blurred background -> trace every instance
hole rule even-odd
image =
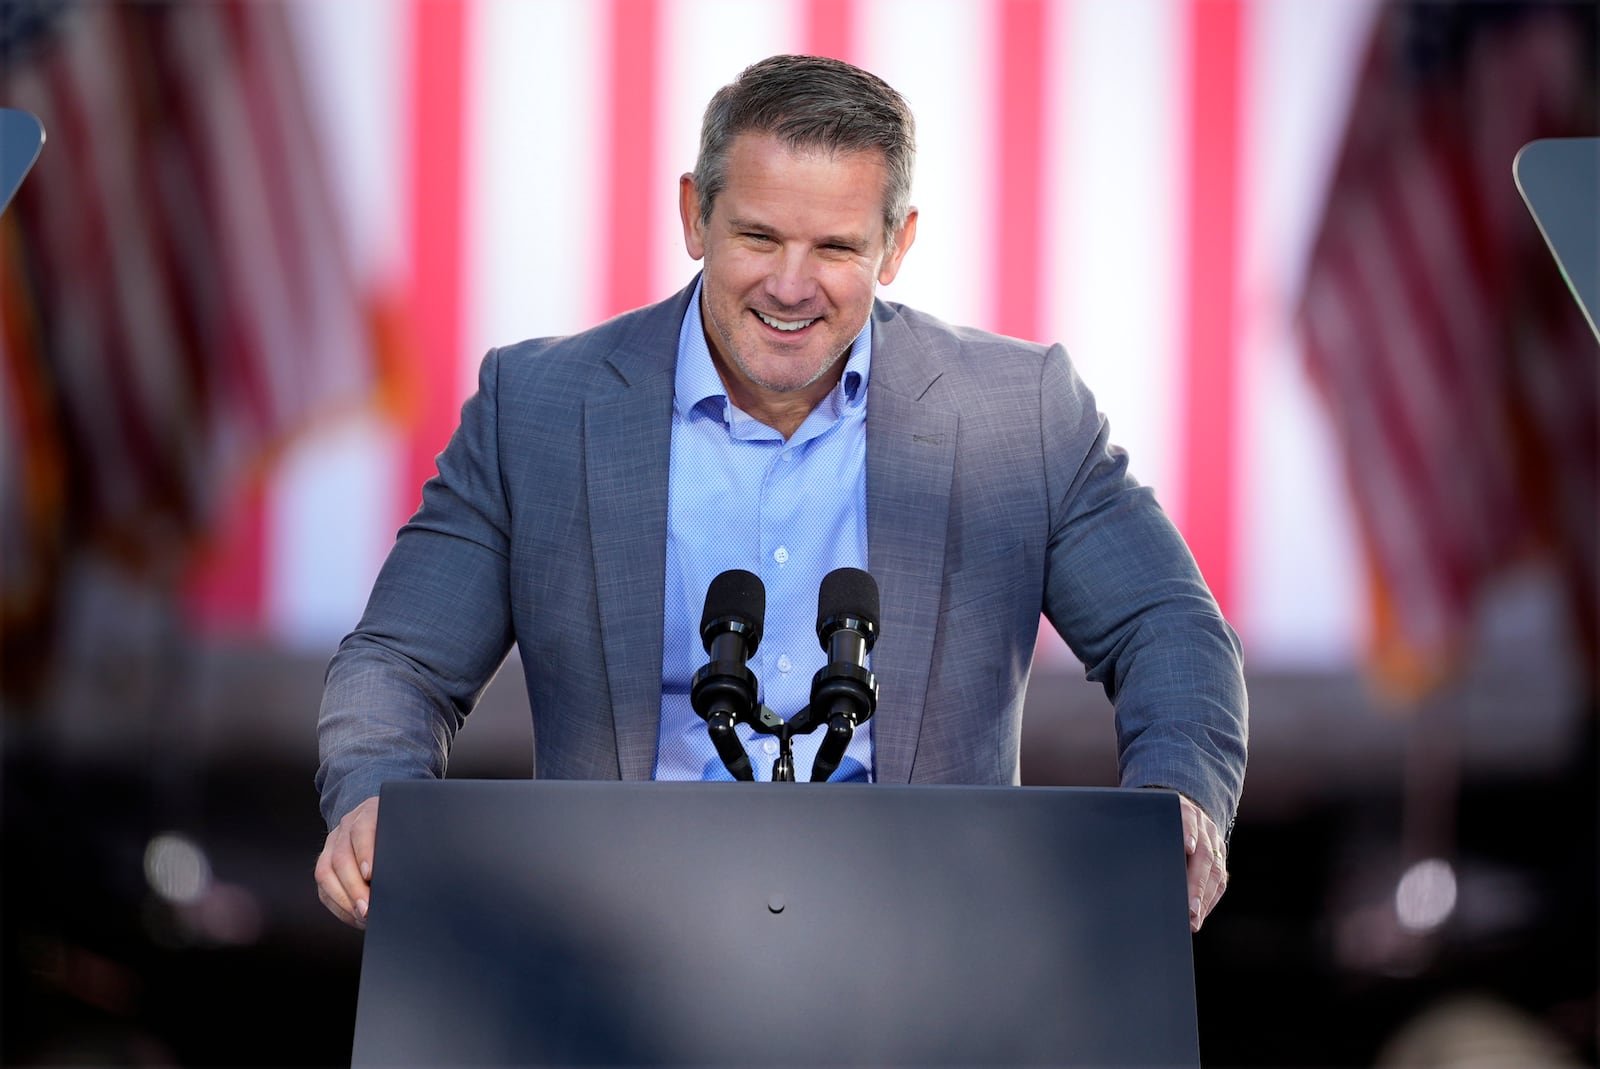
[[[830,54],[870,68],[906,94],[919,119],[918,244],[886,297],[994,331],[1066,344],[1134,464],[1182,528],[1246,648],[1252,700],[1251,764],[1224,903],[1195,941],[1203,1057],[1212,1065],[1283,1065],[1594,1064],[1596,1059],[1596,599],[1600,350],[1515,191],[1510,161],[1527,140],[1597,134],[1596,5],[1274,0],[379,0],[122,3],[0,2],[0,105],[33,111],[49,133],[40,162],[0,220],[0,922],[0,1055],[6,1064],[315,1065],[348,1062],[361,941],[318,906],[310,873],[324,833],[312,784],[321,675],[449,433],[487,347],[567,331],[675,292],[693,276],[676,220],[676,177],[692,167],[704,102],[749,62],[784,50]],[[1054,636],[1041,641],[1030,692],[1023,775],[1037,785],[1115,782],[1110,708]],[[514,657],[459,738],[452,776],[527,776],[533,750]]]

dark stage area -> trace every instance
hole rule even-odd
[[[9,1065],[334,1065],[348,1062],[362,938],[334,921],[316,901],[310,872],[324,832],[316,807],[310,734],[319,679],[312,662],[257,653],[222,657],[201,674],[186,744],[173,743],[171,728],[113,731],[97,745],[66,742],[39,722],[9,723],[3,772],[4,1062]],[[1589,1065],[1596,1061],[1596,839],[1592,736],[1582,718],[1523,727],[1521,751],[1464,719],[1450,769],[1419,775],[1396,746],[1395,726],[1360,709],[1349,712],[1346,736],[1364,733],[1371,760],[1334,779],[1308,754],[1291,776],[1292,738],[1315,739],[1320,706],[1340,704],[1345,686],[1332,681],[1267,679],[1253,685],[1260,787],[1248,792],[1234,835],[1230,892],[1194,943],[1203,1058],[1214,1066],[1353,1066],[1378,1064],[1397,1034],[1428,1011],[1455,1003],[1474,1021],[1506,1013]],[[1032,709],[1025,769],[1030,783],[1108,783],[1110,718],[1096,688],[1041,674],[1030,702],[1066,704],[1065,718]],[[510,670],[465,729],[451,775],[488,778],[526,775],[529,750],[519,715],[520,679]],[[1450,906],[1435,926],[1410,929],[1396,921],[1396,884],[1421,853],[1448,861]],[[1273,729],[1298,693],[1297,732]],[[1485,680],[1477,698],[1491,701],[1496,683]]]

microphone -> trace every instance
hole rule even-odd
[[[753,771],[748,756],[734,729],[737,722],[750,720],[756,705],[757,680],[745,663],[760,645],[765,607],[765,588],[757,575],[737,568],[717,575],[708,587],[700,628],[701,639],[710,659],[691,679],[691,703],[695,712],[707,721],[709,734],[722,761],[736,780],[753,780]]]
[[[877,639],[879,612],[879,588],[870,574],[859,569],[841,568],[830,572],[820,583],[816,632],[829,661],[813,678],[810,708],[814,717],[827,719],[828,730],[812,766],[811,782],[824,782],[836,771],[856,727],[874,714],[879,688],[874,675],[865,668],[866,656]]]

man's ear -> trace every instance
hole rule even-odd
[[[909,250],[915,238],[917,226],[918,212],[913,206],[908,212],[906,220],[894,235],[894,243],[881,265],[877,277],[880,285],[889,285],[897,275],[904,257]]]
[[[698,261],[703,258],[705,250],[703,226],[700,215],[698,191],[692,173],[685,173],[680,178],[679,205],[686,250],[691,259]]]

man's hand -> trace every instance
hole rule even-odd
[[[1222,895],[1227,885],[1226,856],[1223,838],[1214,823],[1202,809],[1188,798],[1180,795],[1185,847],[1187,855],[1187,878],[1191,929],[1196,932]]]
[[[365,929],[368,910],[379,799],[375,796],[367,799],[344,816],[328,836],[314,869],[320,901],[339,919],[356,928]]]

